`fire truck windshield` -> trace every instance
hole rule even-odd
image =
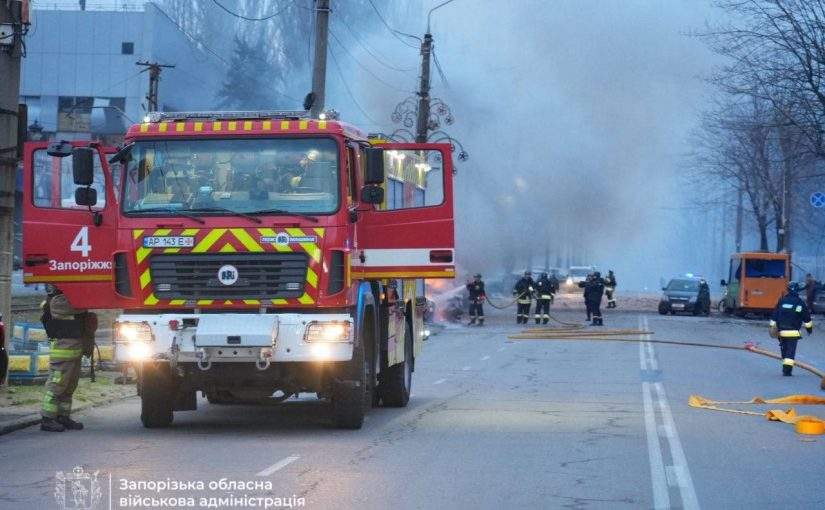
[[[173,211],[214,215],[238,213],[253,214],[276,210],[300,214],[331,214],[339,208],[339,193],[338,146],[332,138],[298,138],[260,139],[228,140],[160,140],[135,142],[129,155],[124,158],[126,162],[123,190],[123,211],[127,214],[168,214]]]

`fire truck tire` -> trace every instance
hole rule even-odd
[[[159,428],[168,427],[173,422],[173,406],[175,389],[168,365],[160,363],[150,364],[145,362],[141,371],[141,420],[145,428]]]
[[[392,366],[385,369],[386,376],[383,377],[381,395],[384,407],[406,407],[408,403],[410,395],[412,379],[413,359],[413,347],[412,328],[409,322],[406,326],[405,343],[405,357],[404,362]]]
[[[363,344],[354,350],[351,364],[352,370],[348,380],[334,382],[332,394],[332,408],[335,426],[344,429],[358,429],[362,427],[368,401],[368,393],[367,383],[370,370],[365,358]]]

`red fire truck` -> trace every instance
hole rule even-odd
[[[385,143],[344,122],[308,118],[304,112],[156,112],[128,130],[123,148],[104,147],[93,142],[29,143],[25,149],[24,282],[49,282],[59,287],[77,308],[122,310],[115,332],[117,358],[137,366],[142,422],[147,427],[170,426],[174,411],[195,409],[199,390],[212,402],[288,397],[308,391],[330,402],[335,424],[345,428],[359,428],[370,405],[406,406],[416,359],[426,335],[422,319],[426,307],[423,278],[454,278],[454,239],[451,147],[447,144]]]

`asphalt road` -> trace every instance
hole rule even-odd
[[[601,342],[507,341],[506,335],[519,329],[508,316],[495,316],[485,328],[449,327],[428,341],[414,376],[412,400],[406,409],[374,409],[361,431],[344,431],[331,428],[324,406],[309,398],[276,406],[231,406],[200,403],[200,411],[177,413],[172,429],[148,430],[140,426],[138,400],[132,399],[81,415],[87,430],[49,435],[33,428],[0,437],[0,508],[29,509],[59,508],[54,497],[57,470],[68,474],[76,465],[97,473],[101,496],[98,508],[121,508],[121,502],[180,497],[217,504],[252,497],[304,498],[307,508],[411,509],[416,508],[825,508],[822,474],[825,470],[825,436],[811,438],[797,435],[792,426],[756,417],[688,408],[688,395],[697,394],[725,401],[803,393],[823,395],[816,377],[798,369],[793,378],[782,378],[779,362],[746,352],[646,344]],[[663,317],[653,314],[606,311],[606,327],[650,327],[655,338],[740,344],[751,339],[775,350],[763,322],[721,318]],[[801,343],[799,358],[825,368],[825,335],[821,330]],[[202,482],[206,490],[157,490],[154,481]],[[209,482],[240,482],[231,490],[209,490]],[[562,312],[563,320],[581,319],[580,313]],[[825,410],[814,408],[801,411],[825,416]]]

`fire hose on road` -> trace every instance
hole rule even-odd
[[[653,332],[633,329],[619,329],[596,331],[584,330],[580,328],[536,328],[524,330],[517,334],[509,335],[507,339],[516,340],[586,341],[639,343],[644,342],[657,344],[724,349],[750,352],[778,360],[782,359],[781,355],[759,348],[751,342],[740,345],[732,345],[691,341],[620,338],[629,335],[649,335]],[[825,420],[815,416],[800,415],[792,408],[785,410],[770,410],[764,413],[719,407],[718,404],[780,404],[825,405],[825,398],[811,395],[794,395],[773,399],[763,399],[758,397],[746,402],[729,402],[715,401],[693,394],[689,400],[690,407],[752,415],[764,416],[770,420],[793,424],[800,434],[825,434]],[[804,362],[796,362],[795,366],[812,373],[820,378],[820,387],[825,391],[825,372]]]

